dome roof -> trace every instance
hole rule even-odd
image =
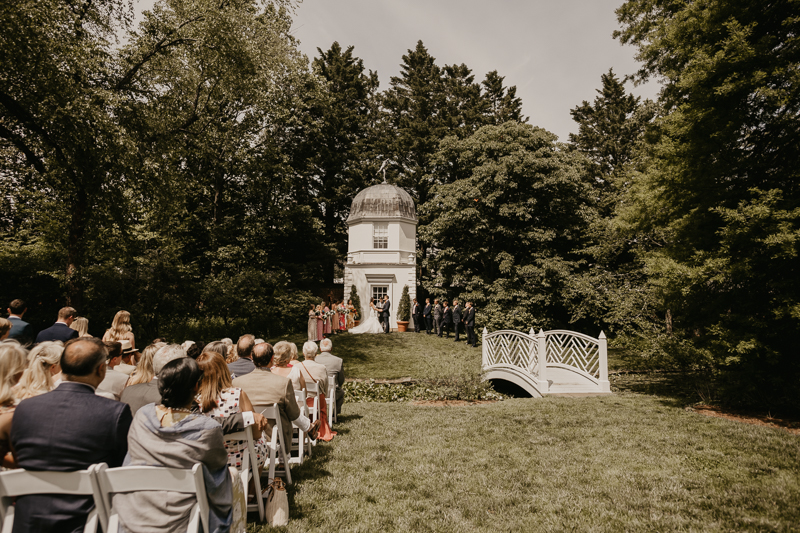
[[[366,218],[400,218],[411,219],[416,223],[417,219],[414,202],[410,194],[401,188],[391,184],[383,183],[366,188],[359,192],[353,200],[347,223],[354,223]]]

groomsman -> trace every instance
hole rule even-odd
[[[413,301],[412,311],[412,315],[414,322],[414,328],[416,333],[420,333],[420,325],[422,314],[421,307],[418,303],[416,297]]]
[[[475,327],[475,310],[472,302],[466,302],[465,316],[464,321],[466,330],[467,338],[467,344],[472,346],[473,348],[476,347],[476,337],[474,329]]]
[[[442,307],[438,299],[434,300],[433,316],[433,320],[435,328],[434,331],[435,334],[441,337],[442,310]]]
[[[384,322],[384,332],[388,334],[390,331],[390,321],[389,323],[390,316],[390,312],[391,306],[388,295],[384,296],[384,301],[383,305],[382,314]]]
[[[458,300],[459,299],[454,299],[454,306],[452,312],[453,320],[455,335],[455,342],[459,341],[460,326],[462,319],[462,309]]]
[[[442,325],[440,331],[439,336],[442,337],[442,330],[447,333],[445,338],[449,338],[450,328],[453,323],[453,313],[447,301],[444,302],[444,307]]]
[[[425,321],[426,327],[426,334],[431,334],[432,325],[433,321],[432,316],[432,307],[430,302],[430,298],[426,298],[426,304],[423,311],[423,317]]]

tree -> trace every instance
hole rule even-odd
[[[349,299],[352,303],[355,309],[354,320],[360,320],[361,316],[361,309],[362,311],[360,299],[355,285],[352,285],[351,288]]]
[[[404,286],[398,307],[397,316],[399,321],[409,321],[410,315],[410,303],[409,290],[407,285]]]
[[[795,1],[779,1],[756,5],[743,0],[676,3],[629,0],[616,11],[623,28],[615,36],[638,47],[637,58],[643,63],[639,78],[659,77],[664,83],[660,101],[666,115],[659,123],[661,138],[649,148],[651,163],[634,180],[621,221],[645,231],[660,231],[664,238],[660,246],[645,255],[646,267],[672,318],[672,336],[723,371],[729,401],[796,410],[800,365],[793,339],[800,333],[800,288],[794,281],[799,273],[797,236],[800,231],[800,182],[796,163],[800,152],[800,86],[796,74],[800,65],[800,45],[796,37],[800,28]]]
[[[543,327],[566,322],[566,315],[562,292],[565,280],[579,265],[570,254],[581,245],[582,231],[590,204],[589,185],[586,181],[583,157],[557,144],[555,135],[542,129],[515,122],[507,122],[499,126],[484,126],[468,139],[445,138],[435,160],[446,167],[451,160],[459,160],[468,175],[453,182],[435,186],[432,198],[420,208],[423,214],[432,215],[430,224],[420,229],[420,238],[433,252],[425,261],[433,276],[424,284],[431,293],[444,296],[450,290],[457,290],[461,298],[475,302],[480,314],[479,320],[491,329],[514,328],[526,331],[532,326]]]
[[[506,87],[503,84],[505,78],[495,70],[487,73],[485,80],[482,83],[484,90],[483,95],[487,104],[486,113],[486,121],[490,124],[499,125],[508,121],[527,122],[529,118],[522,116],[522,102],[520,98],[516,96],[516,86]]]

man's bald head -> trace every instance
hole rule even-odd
[[[106,348],[100,339],[93,338],[78,338],[67,342],[61,357],[61,367],[64,374],[70,376],[82,377],[91,375],[99,366],[104,364],[108,355]]]

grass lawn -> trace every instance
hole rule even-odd
[[[649,394],[638,393],[635,382],[612,396],[589,398],[510,399],[502,402],[461,407],[425,407],[404,403],[345,404],[334,441],[316,446],[313,458],[292,470],[295,484],[289,488],[291,521],[282,531],[453,531],[797,531],[800,527],[800,438],[784,431],[702,416],[685,410],[680,399],[644,384]],[[347,374],[356,377],[424,377],[426,372],[446,372],[449,364],[465,368],[480,364],[480,352],[423,335],[393,334],[373,337],[343,335],[334,338],[334,352],[344,357]],[[248,532],[272,531],[267,525],[250,523]]]

